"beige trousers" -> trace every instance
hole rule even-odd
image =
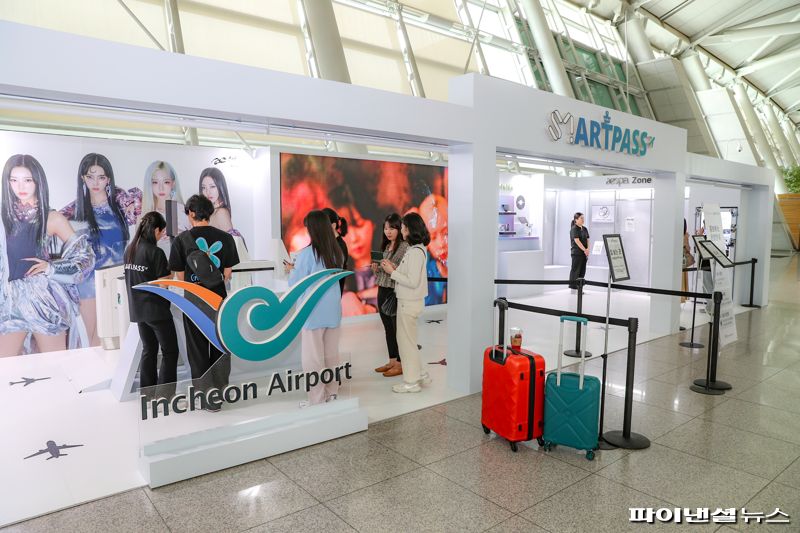
[[[320,328],[311,330],[303,329],[301,337],[302,343],[301,356],[303,371],[320,371],[325,368],[334,369],[340,363],[339,342],[341,333],[340,328]],[[310,404],[324,403],[331,395],[338,393],[338,383],[334,381],[325,385],[316,385],[308,393]]]
[[[417,341],[417,321],[424,308],[424,299],[406,300],[398,299],[397,316],[397,328],[396,335],[403,368],[403,378],[406,383],[413,384],[421,378],[421,357]]]

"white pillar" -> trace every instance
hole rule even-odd
[[[744,86],[741,82],[734,83],[734,91],[737,102],[743,114],[750,134],[762,159],[762,166],[775,170],[774,190],[775,194],[783,194],[788,192],[783,178],[779,172],[779,166],[766,137],[751,101]]]
[[[320,78],[328,80],[346,83],[351,83],[349,72],[331,0],[302,0],[309,30],[319,70]]]
[[[570,81],[559,53],[539,0],[520,0],[521,4],[529,25],[536,46],[540,54],[541,60],[554,94],[575,98]]]
[[[665,223],[655,223],[653,227],[653,236],[651,266],[651,287],[662,289],[681,290],[682,258],[685,176],[682,172],[672,176],[654,178],[654,195],[652,220],[657,221],[665,221]],[[679,331],[680,307],[679,299],[670,296],[650,295],[650,334],[654,337],[667,335]],[[636,257],[631,256],[629,262],[635,261]]]
[[[628,20],[619,26],[623,33],[623,40],[627,40],[627,48],[635,63],[638,63],[655,59],[655,55],[649,40],[645,32],[643,22],[641,18],[633,12],[629,12]]]
[[[681,62],[683,65],[690,82],[695,91],[711,90],[712,88],[710,81],[698,54],[692,50],[681,57]]]
[[[767,124],[771,132],[773,138],[776,143],[785,166],[796,165],[797,161],[787,140],[782,129],[779,124],[771,104],[768,100],[762,104],[761,108],[767,120]]]
[[[737,230],[736,261],[743,261],[754,257],[758,259],[756,266],[754,289],[754,305],[767,305],[769,298],[770,254],[772,246],[772,223],[774,195],[770,187],[761,186],[741,190]],[[749,303],[750,271],[749,267],[736,267],[734,303]]]
[[[452,147],[449,156],[449,255],[447,320],[448,326],[447,370],[448,387],[463,393],[473,393],[482,390],[482,353],[496,334],[492,329],[495,291],[494,281],[496,271],[498,179],[496,165],[496,147],[487,143]]]
[[[796,135],[796,130],[794,125],[788,118],[782,122],[783,131],[788,142],[794,153],[795,159],[800,164],[800,141],[798,141],[798,137]]]

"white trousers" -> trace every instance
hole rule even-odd
[[[325,368],[334,369],[340,363],[339,342],[341,333],[340,328],[320,328],[311,330],[303,329],[301,337],[302,343],[301,352],[303,371],[320,371]],[[324,403],[332,394],[338,394],[338,383],[334,380],[333,382],[325,385],[320,384],[313,387],[308,394],[310,404]]]
[[[403,378],[406,383],[413,384],[421,378],[421,357],[417,341],[418,319],[424,308],[424,299],[406,300],[398,299],[397,316],[397,328],[396,335],[403,368]]]

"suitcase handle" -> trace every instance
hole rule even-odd
[[[499,363],[504,364],[508,356],[509,349],[505,344],[505,314],[508,309],[508,301],[504,298],[498,298],[493,302],[494,307],[498,307],[499,311],[498,337],[498,341],[497,345],[503,347],[503,354],[501,362]],[[511,349],[511,353],[515,353],[513,349]],[[491,354],[494,355],[494,348]],[[494,321],[494,311],[493,313],[493,323]]]
[[[562,315],[560,319],[559,341],[557,357],[557,368],[556,387],[560,386],[560,382],[562,370],[564,326],[564,322],[575,322],[577,328],[586,327],[587,331],[581,337],[581,343],[580,352],[581,358],[579,374],[579,390],[583,389],[585,369],[585,362],[586,344],[588,333],[588,319],[569,315]]]

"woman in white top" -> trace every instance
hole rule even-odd
[[[400,355],[403,362],[403,383],[392,386],[393,392],[400,393],[419,392],[422,384],[429,384],[431,380],[427,372],[421,370],[421,357],[417,343],[417,321],[424,308],[424,300],[428,293],[427,272],[426,273],[427,256],[426,247],[430,241],[430,235],[423,219],[417,213],[411,213],[402,218],[401,234],[409,246],[399,265],[395,266],[390,260],[384,259],[381,263],[381,267],[395,282],[395,291],[398,302],[397,309],[397,329],[396,334]]]

